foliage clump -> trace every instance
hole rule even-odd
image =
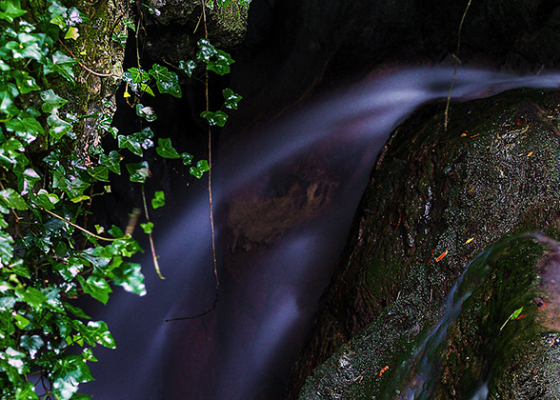
[[[130,235],[140,211],[134,211],[127,232],[113,225],[109,230],[95,224],[96,233],[86,229],[92,199],[110,191],[110,173],[120,174],[124,151],[143,158],[143,151],[154,147],[158,156],[170,159],[180,159],[184,165],[191,165],[194,157],[187,152],[179,153],[168,138],[156,138],[149,126],[136,133],[123,135],[111,126],[112,120],[103,110],[114,109],[110,105],[97,107],[99,111],[70,107],[77,99],[66,99],[80,80],[75,71],[115,80],[115,74],[97,73],[78,60],[66,44],[79,38],[81,25],[89,18],[76,7],[68,7],[55,0],[42,5],[42,12],[32,12],[18,0],[0,0],[0,391],[2,399],[86,399],[92,397],[77,393],[79,384],[93,380],[87,363],[96,361],[91,348],[99,345],[115,349],[115,343],[105,322],[93,320],[73,301],[86,294],[106,305],[114,284],[140,296],[146,293],[140,265],[126,260],[142,249]],[[158,64],[145,72],[138,58],[138,67],[128,69],[120,79],[126,84],[125,96],[137,115],[149,123],[157,118],[153,109],[141,103],[144,93],[154,96],[154,89],[180,98],[181,90],[177,74]],[[198,63],[204,64],[207,85],[207,70],[222,75],[229,73],[233,61],[227,53],[217,49],[206,39],[200,39],[196,61],[182,61],[176,69],[199,80]],[[124,166],[132,182],[143,184],[150,175],[149,162],[144,160]],[[224,126],[228,115],[220,110],[209,112],[207,99],[206,110],[200,115],[211,126]],[[190,174],[200,179],[211,167],[211,161],[200,160],[190,168]],[[229,89],[224,89],[224,108],[236,109],[241,97]],[[106,153],[97,139],[110,134],[118,144],[118,149]],[[144,211],[147,222],[140,225],[148,236],[154,253],[151,236],[154,225],[149,220],[147,203],[144,195]],[[140,25],[122,15],[117,21],[136,33]],[[111,36],[116,45],[124,47],[127,36],[119,29]],[[151,204],[154,209],[165,205],[164,192],[156,192]],[[94,124],[96,140],[84,147],[80,145],[88,136],[88,126]],[[154,254],[157,273],[161,275]]]

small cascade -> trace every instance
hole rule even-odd
[[[152,270],[149,256],[142,260],[148,294],[142,299],[117,290],[108,305],[93,317],[106,321],[117,342],[117,350],[94,349],[99,362],[91,367],[95,382],[83,385],[82,392],[104,400],[177,400],[181,399],[224,400],[281,399],[289,371],[311,322],[320,296],[329,281],[347,237],[352,219],[376,158],[392,130],[413,111],[425,102],[446,98],[453,75],[452,68],[422,68],[395,72],[373,81],[367,81],[304,109],[265,131],[235,154],[224,155],[215,167],[214,206],[218,219],[224,221],[232,195],[247,185],[265,187],[273,175],[291,160],[305,159],[310,151],[326,143],[335,144],[336,154],[326,156],[345,174],[330,203],[317,217],[302,222],[286,233],[262,258],[262,264],[248,272],[241,270],[234,274],[220,266],[220,298],[214,311],[198,319],[171,323],[164,323],[165,318],[199,314],[213,304],[215,289],[211,255],[207,194],[201,191],[186,199],[183,210],[171,210],[177,221],[156,238],[161,267],[166,279],[161,282]],[[463,69],[458,72],[452,98],[461,101],[488,96],[516,87],[557,88],[560,84],[560,75],[553,74],[525,77],[480,70]],[[462,303],[469,295],[468,286],[475,283],[472,265],[455,288],[442,321],[426,339],[425,348],[418,353],[417,372],[419,384],[409,386],[406,399],[414,399],[419,388],[429,384],[430,367],[429,356],[459,311]],[[218,225],[216,229],[219,259],[226,250],[226,226]],[[348,168],[347,160],[353,160],[352,168]],[[478,398],[484,394],[484,384]]]

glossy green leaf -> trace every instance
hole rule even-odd
[[[199,115],[203,118],[206,119],[208,123],[210,126],[214,126],[223,127],[227,121],[228,115],[219,109],[218,111],[214,112],[208,112],[204,111]]]
[[[112,150],[108,155],[102,154],[99,159],[99,163],[107,168],[111,171],[119,175],[121,172],[120,167],[120,163],[123,158],[116,150]]]
[[[207,64],[207,70],[214,72],[219,75],[224,75],[229,74],[231,70],[230,66],[234,61],[229,54],[219,49],[215,61],[209,61]]]
[[[45,295],[39,290],[32,286],[28,286],[25,290],[21,289],[16,289],[16,293],[21,300],[29,305],[34,308],[37,309],[41,308],[41,306],[46,300]]]
[[[60,51],[56,51],[52,56],[51,61],[44,64],[44,73],[45,75],[49,74],[53,72],[57,72],[61,76],[73,84],[75,84],[75,78],[73,70],[73,66],[78,63],[76,60],[68,56]]]
[[[94,335],[96,343],[105,347],[113,349],[116,348],[115,342],[107,327],[106,323],[102,321],[90,321],[87,325],[90,330],[90,332]]]
[[[8,233],[4,231],[0,231],[0,260],[2,264],[7,265],[11,260],[13,256],[13,244],[14,242],[12,238]]]
[[[47,123],[49,127],[49,135],[56,139],[60,139],[66,134],[70,132],[72,128],[72,124],[69,123],[59,118],[57,110],[55,108],[47,119]]]
[[[163,191],[157,191],[154,193],[154,197],[151,201],[152,206],[155,210],[156,209],[165,205],[165,196]]]
[[[242,96],[234,92],[233,91],[233,90],[229,88],[225,88],[222,92],[223,96],[225,100],[224,104],[226,108],[231,109],[237,109],[239,101],[242,99]]]
[[[20,347],[28,351],[29,354],[32,359],[34,358],[40,348],[45,344],[43,340],[39,335],[22,335],[20,339]]]
[[[44,102],[41,107],[42,111],[49,114],[65,105],[68,101],[64,99],[57,94],[51,89],[41,92],[41,98]]]
[[[79,275],[76,278],[78,279],[84,292],[90,295],[105,305],[109,299],[109,295],[112,291],[109,285],[105,279],[94,277],[96,276],[89,276],[86,280],[83,276]]]
[[[208,39],[201,39],[196,43],[199,49],[196,55],[196,58],[201,61],[208,62],[214,57],[218,55],[218,50],[212,45]]]
[[[126,164],[127,169],[130,175],[130,181],[140,183],[144,183],[146,179],[151,176],[148,164],[145,160],[144,162],[133,164]]]
[[[35,196],[31,196],[31,201],[38,206],[44,208],[51,211],[60,200],[57,195],[53,193],[48,193],[45,189],[40,189]]]
[[[186,73],[189,77],[192,77],[192,75],[197,66],[197,64],[192,60],[185,61],[181,60],[179,63],[179,69]]]
[[[0,3],[0,19],[6,20],[11,24],[15,19],[23,15],[27,12],[21,9],[21,5],[20,0],[2,0]]]
[[[190,168],[190,174],[194,176],[199,179],[203,176],[204,172],[206,172],[210,170],[209,165],[207,161],[205,160],[200,160],[194,168],[194,166]]]
[[[8,188],[0,191],[0,208],[8,209],[25,210],[27,209],[27,205],[25,201],[21,195],[12,188]]]
[[[97,167],[90,168],[88,169],[88,173],[95,179],[99,181],[105,182],[109,182],[109,170],[107,167],[103,166],[95,166]]]
[[[140,225],[143,230],[145,234],[151,234],[153,229],[154,225],[152,222],[148,222],[146,223],[141,223]]]
[[[183,153],[181,153],[180,156],[182,160],[183,164],[187,166],[192,164],[193,156],[192,154],[185,152]]]
[[[16,70],[11,73],[11,76],[15,79],[17,87],[20,93],[26,94],[32,91],[40,90],[40,86],[38,86],[36,82],[34,77],[30,75],[27,71]]]
[[[146,150],[154,145],[152,138],[153,138],[153,131],[148,127],[139,132],[127,136],[123,135],[118,135],[118,144],[119,148],[124,148],[130,150],[134,154],[140,156],[144,155],[142,149]]]
[[[177,75],[175,72],[169,71],[167,67],[164,67],[158,64],[154,64],[151,70],[149,70],[149,74],[154,78],[158,89],[161,94],[167,93],[175,97],[180,98],[182,94]]]
[[[158,145],[156,148],[156,152],[162,157],[171,159],[180,158],[180,156],[178,152],[173,148],[171,141],[171,139],[167,138],[159,138],[158,141]]]
[[[43,134],[44,130],[38,121],[34,118],[26,118],[22,119],[17,117],[10,120],[5,123],[6,129],[13,132],[21,139],[27,143],[33,142],[36,138],[38,134]]]
[[[14,316],[16,325],[19,329],[23,329],[28,326],[31,322],[30,320],[16,313]]]
[[[127,291],[142,296],[146,294],[146,289],[144,283],[144,277],[142,273],[140,264],[125,262],[121,262],[118,267],[112,270],[112,274],[114,275],[114,283],[123,287]]]
[[[151,122],[157,120],[157,116],[154,109],[152,107],[141,105],[143,104],[137,104],[136,107],[136,114],[141,117],[146,119],[146,121]]]

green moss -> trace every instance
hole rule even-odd
[[[345,311],[333,315],[351,320],[370,319],[371,323],[348,344],[355,355],[352,367],[361,380],[349,383],[340,379],[340,371],[333,360],[341,356],[339,351],[309,379],[300,398],[318,398],[316,387],[328,387],[343,398],[388,398],[395,395],[410,373],[410,361],[424,334],[438,321],[449,289],[475,257],[501,238],[513,232],[546,231],[558,238],[560,210],[560,172],[558,161],[560,146],[553,121],[560,118],[555,106],[560,102],[558,93],[527,90],[516,90],[492,98],[451,105],[449,130],[443,131],[443,103],[431,104],[418,111],[393,133],[389,146],[376,167],[362,203],[362,212],[357,218],[360,233],[353,237],[345,270],[340,273],[330,297],[332,304],[349,304]],[[536,289],[537,275],[535,263],[542,253],[542,245],[529,240],[521,245],[495,247],[488,262],[493,273],[486,282],[483,273],[472,286],[473,294],[459,320],[451,329],[450,341],[439,349],[442,362],[439,372],[446,384],[433,389],[442,398],[468,398],[469,392],[495,375],[495,390],[504,390],[508,382],[501,384],[521,355],[529,353],[542,332],[532,305]],[[522,320],[510,322],[502,333],[498,330],[512,311],[522,306],[529,312]],[[532,368],[531,360],[525,356],[523,370]],[[519,328],[521,336],[510,336],[513,328]],[[390,369],[379,378],[378,373],[387,364]]]

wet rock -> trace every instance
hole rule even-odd
[[[486,99],[451,105],[447,132],[443,127],[445,103],[423,106],[395,131],[379,158],[355,220],[352,235],[333,283],[325,295],[312,332],[292,379],[289,398],[295,398],[305,379],[309,376],[300,398],[394,398],[407,387],[420,387],[425,381],[416,376],[411,364],[423,341],[441,320],[449,291],[478,254],[506,235],[522,231],[546,231],[552,236],[558,236],[560,174],[558,129],[560,94],[530,90],[517,90]],[[532,243],[497,252],[518,261],[503,264],[493,259],[488,278],[479,279],[472,285],[474,293],[456,323],[451,324],[449,342],[437,356],[443,363],[435,368],[442,382],[432,386],[436,399],[465,398],[474,390],[488,390],[501,398],[554,398],[553,389],[558,387],[556,358],[552,357],[543,334],[551,332],[554,318],[540,312],[533,298],[557,299],[551,287],[556,269],[541,258],[546,246]],[[522,306],[530,313],[520,321],[512,321],[500,332],[500,327],[512,312]],[[508,397],[513,387],[525,388],[526,397]],[[343,368],[339,360],[348,354],[353,354]],[[512,377],[512,369],[524,372]],[[527,324],[536,328],[519,329]],[[513,326],[520,335],[514,337]]]

